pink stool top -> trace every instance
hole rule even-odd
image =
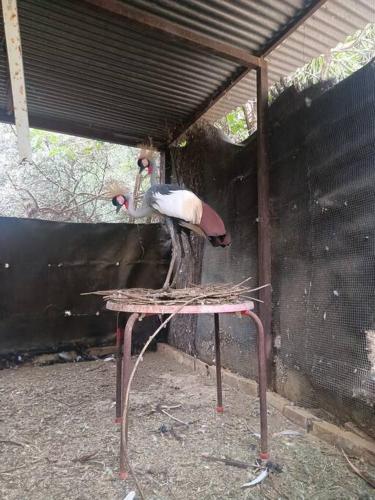
[[[231,304],[193,305],[186,305],[180,310],[181,305],[138,305],[114,302],[108,301],[105,307],[109,310],[121,312],[137,313],[144,314],[170,314],[178,312],[178,314],[186,314],[225,313],[232,313],[249,311],[254,309],[254,303],[250,301],[242,303]]]

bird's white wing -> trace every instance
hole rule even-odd
[[[199,224],[202,217],[202,202],[195,194],[187,190],[180,189],[178,190],[172,190],[165,194],[158,192],[153,193],[152,197],[151,206],[160,213],[167,216],[184,220],[193,224]]]

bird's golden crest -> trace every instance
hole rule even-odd
[[[131,192],[128,186],[116,180],[112,179],[111,179],[106,182],[105,188],[103,192],[104,196],[110,200],[114,197],[119,195],[122,194],[128,194]]]
[[[140,150],[138,157],[138,159],[143,158],[145,158],[151,161],[155,159],[157,155],[157,149],[153,147],[152,142],[152,140],[150,140],[149,144],[146,144],[146,143],[138,145],[138,147]]]

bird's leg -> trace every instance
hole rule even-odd
[[[170,285],[171,278],[173,269],[175,265],[177,244],[174,224],[173,223],[167,216],[165,220],[165,221],[169,232],[171,237],[172,247],[172,253],[171,260],[168,271],[166,279],[164,283],[163,288],[168,288]]]
[[[189,246],[190,253],[194,262],[196,261],[196,259],[193,247],[192,240],[191,232],[190,231],[186,233],[187,238]]]
[[[181,266],[181,261],[182,255],[184,256],[185,254],[183,248],[183,244],[181,235],[181,231],[177,228],[178,239],[176,247],[176,266],[173,280],[171,284],[172,287],[175,286],[179,273]]]
[[[181,257],[181,258],[185,258],[185,253],[183,243],[182,236],[182,232],[180,228],[178,231],[179,244]]]

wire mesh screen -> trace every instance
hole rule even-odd
[[[164,281],[169,259],[170,245],[167,234],[160,225],[108,224],[83,224],[0,217],[0,356],[28,351],[45,352],[113,341],[116,324],[116,315],[106,309],[102,299],[94,295],[82,296],[83,292],[129,287],[160,287]],[[148,334],[159,322],[158,317],[150,317],[137,324],[133,345],[138,349],[143,346]],[[126,314],[120,314],[119,325],[124,326]]]
[[[373,62],[315,100],[305,95],[301,96],[302,107],[276,120],[271,110],[273,127],[271,140],[272,158],[272,186],[276,217],[274,224],[274,318],[277,352],[277,382],[279,391],[307,406],[339,407],[341,418],[353,418],[370,433],[375,433],[373,412],[375,397],[375,158],[374,140],[375,120],[375,71]]]
[[[213,129],[207,124],[202,124],[193,130],[187,140],[188,146],[175,154],[177,179],[193,189],[218,212],[223,219],[232,236],[232,246],[225,248],[215,248],[206,242],[203,249],[201,276],[202,283],[239,282],[246,277],[253,276],[252,284],[257,283],[257,201],[254,143],[246,147],[236,146],[223,140],[217,129]],[[220,320],[223,365],[234,370],[243,375],[255,378],[257,374],[256,331],[255,326],[247,319],[240,319],[230,315],[221,315]],[[169,340],[175,346],[208,362],[213,362],[215,357],[214,342],[214,322],[213,315],[199,315],[199,317],[191,320],[183,316],[171,325]],[[196,267],[198,262],[190,262],[190,267]],[[186,282],[179,282],[180,287]],[[184,276],[190,275],[184,271]]]
[[[375,162],[374,140],[375,120],[375,66],[371,63],[332,89],[319,85],[301,92],[289,88],[270,108],[271,204],[272,241],[273,331],[275,347],[276,390],[290,399],[305,406],[325,409],[343,421],[350,419],[374,436],[375,366]],[[223,251],[205,245],[202,274],[202,282],[236,281],[251,275],[257,283],[257,232],[256,151],[253,139],[243,148],[223,142],[200,129],[190,141],[178,160],[189,169],[201,169],[202,195],[223,217],[232,234],[232,247]],[[234,371],[252,377],[257,375],[255,334],[245,323],[233,318],[224,318],[221,326],[223,342],[223,364]],[[182,324],[171,337],[174,344],[208,361],[214,360],[212,317],[198,318],[197,330],[184,330]]]

